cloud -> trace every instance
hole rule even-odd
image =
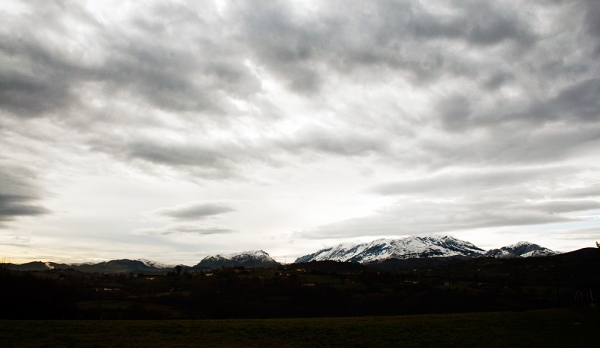
[[[163,235],[161,236],[176,234],[182,235],[187,234],[205,235],[226,234],[236,233],[236,231],[228,229],[217,227],[208,227],[192,224],[180,223],[175,224],[171,224],[158,228],[145,228],[132,230],[130,233],[136,235]]]
[[[225,116],[230,97],[243,98],[260,92],[260,82],[245,64],[243,52],[234,45],[227,47],[218,43],[226,41],[233,42],[227,30],[211,31],[215,24],[214,8],[204,6],[200,12],[183,4],[162,4],[141,8],[131,20],[118,26],[108,26],[83,4],[73,3],[66,7],[61,7],[52,2],[38,6],[31,6],[29,15],[9,16],[7,31],[0,39],[0,56],[10,63],[3,72],[0,87],[0,98],[4,110],[22,117],[45,117],[54,112],[62,113],[84,108],[89,101],[81,93],[89,82],[98,85],[106,96],[113,97],[127,96],[133,99],[139,99],[158,108],[180,112],[189,111],[203,111]],[[84,34],[79,38],[65,27],[65,22],[71,22]],[[61,43],[57,48],[54,39]]]
[[[25,196],[10,195],[6,195],[0,194],[0,219],[8,217],[47,214],[49,211],[43,207],[28,205],[27,202],[34,200],[34,198]]]
[[[28,236],[10,235],[0,235],[0,245],[11,246],[21,247],[25,248],[30,247],[33,240],[34,239]]]
[[[552,13],[538,14],[539,5],[532,3],[530,11],[522,11],[519,3],[484,4],[468,2],[450,2],[440,10],[425,3],[397,1],[326,3],[310,8],[277,1],[256,6],[247,4],[229,5],[221,10],[212,3],[151,4],[125,13],[120,21],[107,20],[106,14],[75,3],[63,8],[53,3],[29,8],[28,12],[8,15],[6,29],[0,35],[0,58],[6,63],[0,85],[0,105],[5,114],[27,119],[50,118],[67,132],[75,128],[83,145],[134,166],[165,166],[204,180],[244,179],[244,166],[268,166],[278,168],[304,152],[341,157],[371,156],[403,166],[417,162],[433,169],[461,163],[550,163],[596,145],[600,128],[598,116],[596,65],[587,53],[562,60],[572,49],[580,26],[588,34],[580,40],[598,40],[596,26],[587,11],[585,23],[559,29],[545,29],[544,21],[553,21]],[[308,114],[296,133],[283,132],[279,123],[265,124],[274,109],[283,122],[290,111],[271,97],[263,84],[271,79],[305,102],[312,102],[315,109],[334,113],[336,122],[324,122]],[[389,86],[395,95],[426,91],[426,102],[433,106],[407,105],[403,114],[375,115],[375,106],[360,94],[393,79],[408,81],[409,87]],[[355,101],[357,106],[337,115],[338,104]],[[368,131],[357,127],[368,117],[378,121]],[[463,132],[484,129],[485,136],[464,138]],[[349,90],[348,100],[344,101],[335,92],[340,86]],[[411,110],[429,106],[426,119]],[[161,137],[166,131],[179,138],[175,143]],[[578,11],[597,9],[593,2],[587,2]],[[555,4],[557,16],[564,16],[563,4]],[[66,24],[75,26],[86,35],[78,36]],[[586,121],[590,126],[582,131],[575,123]],[[399,130],[413,136],[398,137]],[[259,136],[247,137],[246,129]],[[406,155],[407,147],[417,155]],[[204,135],[199,142],[195,134]]]
[[[550,184],[555,181],[557,176],[564,176],[578,173],[581,168],[562,166],[564,167],[549,167],[501,168],[491,170],[487,169],[457,172],[442,173],[420,178],[387,183],[377,185],[366,190],[366,192],[384,195],[413,195],[443,197],[449,195],[460,195],[476,193],[489,193],[499,189],[527,186],[538,184]]]
[[[589,172],[582,176],[582,168],[565,166],[550,168],[510,168],[453,173],[441,173],[426,177],[381,184],[368,188],[365,193],[399,197],[394,203],[365,216],[324,225],[298,232],[299,236],[312,239],[334,238],[388,235],[392,236],[449,232],[500,228],[504,226],[531,226],[590,221],[594,217],[580,214],[584,212],[592,212],[600,210],[600,194],[595,188],[598,184],[598,179],[590,179],[587,175],[593,177],[598,169],[588,168]]]
[[[323,127],[305,127],[294,133],[291,137],[274,140],[275,143],[290,153],[296,153],[305,151],[335,155],[346,157],[355,156],[367,156],[373,153],[385,153],[388,145],[385,139],[378,138],[375,134],[369,134],[368,130],[359,131],[355,130],[339,129],[332,134],[331,130]]]
[[[166,235],[177,234],[181,235],[190,234],[202,235],[225,234],[237,233],[231,229],[213,225],[205,220],[211,220],[218,219],[225,214],[237,211],[229,202],[203,201],[196,202],[190,202],[170,207],[164,207],[144,212],[142,215],[151,222],[160,222],[171,221],[162,227],[155,227],[135,229],[129,232],[135,235]]]
[[[3,222],[14,220],[19,217],[30,216],[36,216],[49,214],[50,210],[35,203],[41,199],[39,189],[33,180],[27,178],[33,175],[31,172],[25,169],[17,167],[5,167],[0,169],[0,228],[5,226]]]
[[[598,1],[519,1],[484,3],[477,1],[382,1],[360,1],[229,3],[195,2],[126,4],[44,2],[40,4],[7,1],[2,10],[3,25],[0,31],[0,179],[9,178],[0,185],[0,221],[14,221],[23,216],[39,217],[50,212],[46,202],[50,189],[58,197],[83,175],[99,175],[97,171],[165,178],[202,184],[202,193],[227,185],[233,188],[259,182],[277,183],[286,192],[309,181],[328,194],[332,180],[346,185],[349,193],[368,186],[366,200],[385,200],[387,207],[362,219],[358,213],[311,231],[312,235],[347,236],[428,232],[541,224],[571,220],[569,213],[594,207],[598,198],[597,169],[588,166],[597,158],[600,145],[600,33]],[[147,230],[143,233],[226,233],[230,229],[203,223],[231,216],[235,205],[217,200],[156,209],[146,215],[166,226]],[[360,180],[349,179],[358,167],[373,174]],[[323,168],[332,179],[312,176]],[[12,166],[24,169],[19,175],[12,172]]]
[[[452,232],[459,231],[496,228],[511,226],[530,226],[560,223],[567,223],[590,220],[586,217],[568,217],[566,213],[596,209],[600,208],[600,202],[595,201],[577,202],[546,202],[529,204],[525,202],[513,202],[501,200],[476,200],[467,198],[443,202],[430,200],[410,201],[399,201],[387,208],[365,217],[352,219],[317,227],[298,232],[299,237],[314,239],[344,238],[368,236],[394,236]]]
[[[157,209],[147,212],[147,214],[152,215],[165,217],[176,220],[188,221],[193,220],[200,220],[219,215],[235,211],[236,209],[225,203],[215,202],[192,202],[172,207],[166,207]]]

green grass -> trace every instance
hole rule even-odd
[[[541,311],[479,313],[376,317],[293,319],[215,320],[177,321],[0,321],[0,346],[5,347],[338,347],[503,347],[516,346],[539,347],[598,347],[598,322],[597,313],[584,313],[567,310],[545,310]]]

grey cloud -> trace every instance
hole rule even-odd
[[[63,84],[59,83],[55,83],[51,77],[45,78],[35,77],[17,72],[3,71],[0,74],[0,104],[4,110],[26,117],[34,117],[47,112],[65,107],[71,95],[67,87]]]
[[[299,232],[299,236],[304,238],[315,239],[389,235],[393,236],[451,232],[455,231],[510,226],[521,226],[580,221],[582,219],[569,218],[564,216],[539,209],[518,209],[528,205],[515,205],[505,201],[486,202],[486,201],[467,200],[448,202],[420,201],[398,202],[384,210],[367,217],[352,219],[322,226],[309,230]]]
[[[576,48],[599,37],[593,10],[598,8],[593,0],[564,13],[574,24],[545,33],[536,26],[534,11],[520,11],[524,3],[447,2],[448,13],[443,15],[413,1],[325,2],[313,12],[303,12],[287,2],[245,3],[229,5],[225,14],[218,14],[212,4],[168,4],[150,5],[115,27],[106,26],[76,2],[61,8],[51,4],[31,8],[33,14],[7,20],[7,30],[0,34],[0,62],[10,62],[0,74],[0,109],[26,117],[55,117],[68,133],[74,127],[91,149],[135,165],[165,166],[212,180],[243,178],[245,165],[279,165],[295,161],[294,156],[308,152],[332,156],[374,156],[397,167],[422,166],[430,170],[463,165],[547,164],[596,147],[600,138],[597,65],[587,51],[572,55]],[[407,126],[398,120],[411,117],[412,110],[383,116],[367,130],[357,128],[360,121],[378,106],[367,103],[341,116],[329,127],[307,127],[290,136],[278,135],[275,127],[264,126],[258,139],[237,138],[238,117],[243,114],[255,125],[265,121],[264,111],[238,111],[231,100],[238,99],[257,106],[264,90],[247,61],[283,82],[304,101],[314,102],[316,108],[330,111],[337,102],[329,99],[322,86],[335,88],[338,76],[351,86],[368,88],[390,79],[408,80],[434,106],[431,114],[413,117],[420,120]],[[38,34],[51,31],[67,46],[76,38],[63,21],[68,18],[85,23],[90,38],[69,52]],[[188,126],[196,131],[183,134],[184,141],[175,144],[162,141],[159,136],[145,136],[165,129],[177,132]],[[194,140],[216,128],[231,133],[235,141]],[[155,124],[147,109],[169,111],[183,126],[163,120],[161,125]],[[96,110],[90,106],[89,84],[109,106]],[[469,129],[483,132],[482,136],[463,136]],[[463,81],[483,89],[461,89]],[[395,128],[388,125],[403,124],[403,137]],[[578,126],[579,121],[589,123],[585,130]],[[119,102],[133,107],[119,110]],[[579,37],[582,27],[589,37]],[[507,96],[506,88],[519,96]],[[560,14],[563,4],[554,4]],[[563,127],[550,127],[563,121]]]
[[[513,40],[522,45],[531,45],[534,40],[534,35],[528,27],[528,23],[518,17],[518,13],[508,8],[503,8],[496,4],[484,3],[475,1],[469,2],[453,2],[458,14],[445,17],[437,17],[422,10],[418,17],[413,20],[412,27],[416,37],[435,38],[446,38],[463,39],[477,45],[492,45],[500,43],[506,40]]]
[[[537,168],[530,168],[467,172],[463,173],[444,173],[424,178],[381,184],[370,188],[367,192],[385,195],[399,195],[398,201],[367,216],[334,223],[299,232],[299,236],[311,239],[390,235],[390,236],[448,232],[479,229],[491,229],[506,226],[529,226],[562,223],[585,222],[592,218],[577,213],[600,210],[600,197],[594,183],[589,181],[585,188],[555,189],[560,186],[581,185],[580,167]],[[594,172],[592,168],[588,168],[588,174]]]
[[[30,205],[28,203],[34,199],[33,197],[13,195],[0,194],[0,220],[6,219],[18,216],[39,215],[46,214],[50,212],[43,207]]]
[[[262,63],[278,75],[289,81],[292,89],[298,85],[313,92],[318,91],[323,80],[315,68],[307,69],[308,61],[314,67],[324,65],[344,73],[353,72],[353,66],[386,66],[396,70],[404,70],[415,74],[419,83],[429,80],[437,80],[443,73],[453,69],[456,74],[473,74],[460,66],[464,64],[456,59],[456,54],[441,44],[435,44],[442,40],[463,40],[475,46],[495,45],[510,40],[525,48],[532,46],[536,38],[525,19],[520,18],[515,8],[504,8],[499,5],[493,6],[478,2],[470,3],[454,3],[454,14],[437,15],[430,12],[418,3],[406,1],[380,1],[366,4],[362,2],[329,2],[310,18],[298,13],[288,4],[281,2],[270,2],[259,8],[252,5],[244,8],[240,15],[253,49]],[[306,78],[310,79],[309,85],[301,81]]]
[[[244,31],[243,35],[247,35],[251,48],[259,58],[259,62],[288,81],[289,88],[300,93],[312,93],[319,90],[321,82],[321,77],[314,67],[313,60],[319,51],[323,50],[326,39],[322,38],[319,31],[315,30],[318,20],[307,22],[301,24],[297,22],[292,8],[284,2],[270,2],[257,6],[248,3],[237,16],[244,24]]]
[[[564,88],[555,96],[544,100],[536,101],[530,104],[523,110],[515,113],[501,114],[501,116],[496,118],[496,122],[519,122],[530,123],[538,127],[546,123],[559,121],[568,122],[573,122],[580,121],[592,123],[600,123],[600,102],[597,97],[600,93],[600,79],[594,78],[577,82]],[[489,118],[484,118],[482,122],[493,124]]]
[[[162,216],[178,220],[191,220],[204,219],[213,216],[215,216],[235,211],[235,209],[228,204],[220,202],[192,202],[186,204],[170,207],[160,208],[149,212],[150,214]]]
[[[490,129],[501,129],[506,126],[511,128],[513,124],[520,126],[523,132],[530,128],[538,129],[546,123],[559,122],[566,122],[571,123],[581,121],[593,124],[600,124],[600,102],[597,97],[600,93],[600,79],[595,78],[576,82],[560,90],[557,95],[543,100],[535,100],[522,106],[508,105],[508,101],[500,101],[500,109],[497,104],[491,109],[471,106],[471,99],[458,93],[441,99],[437,104],[436,110],[445,129],[451,131],[458,131],[462,132],[475,128],[482,127]]]
[[[551,201],[531,204],[529,208],[533,210],[537,210],[551,214],[566,213],[588,211],[600,208],[600,202],[596,201],[589,200],[581,201],[568,201],[564,200],[562,201]]]
[[[2,222],[11,221],[19,217],[28,216],[36,216],[49,214],[50,210],[35,203],[40,200],[40,192],[34,181],[28,178],[33,176],[31,172],[23,168],[11,167],[0,168],[0,228],[4,226]]]
[[[554,183],[557,177],[575,173],[579,170],[575,167],[554,167],[548,168],[542,167],[534,168],[481,170],[456,173],[444,173],[422,178],[380,184],[368,189],[367,192],[385,195],[429,195],[442,196],[478,192],[483,192],[522,186],[538,183]]]
[[[25,117],[40,116],[59,110],[67,110],[86,102],[76,91],[83,84],[88,82],[99,83],[104,86],[104,93],[113,94],[126,91],[134,97],[140,97],[157,107],[177,111],[210,111],[224,114],[228,101],[222,94],[244,97],[260,91],[260,83],[244,64],[244,58],[234,46],[225,47],[219,42],[227,37],[208,38],[206,27],[212,25],[204,19],[193,15],[191,9],[180,9],[174,4],[162,6],[160,16],[153,18],[143,11],[126,28],[109,28],[87,20],[92,16],[77,4],[73,3],[61,10],[48,11],[50,4],[32,8],[33,14],[11,21],[9,34],[19,37],[18,42],[6,36],[0,38],[0,57],[13,62],[2,73],[2,82],[0,86],[0,99],[5,110]],[[89,46],[100,48],[100,52],[87,52],[90,47],[77,47],[80,51],[69,53],[43,41],[34,30],[51,32],[63,38],[67,44],[72,37],[70,32],[64,29],[62,20],[66,19],[85,20],[94,36],[90,38]],[[178,25],[192,22],[195,30],[187,32],[192,36],[177,35]],[[100,62],[77,58],[74,54],[84,56],[99,55]],[[43,14],[52,18],[41,21],[37,21]],[[157,34],[157,28],[162,26],[161,32]],[[34,71],[27,75],[22,71]],[[182,18],[182,13],[187,14],[187,18]]]
[[[600,143],[600,124],[590,124],[586,127],[578,127],[576,123],[568,123],[546,127],[538,127],[530,123],[531,126],[521,124],[503,125],[487,128],[487,132],[482,132],[477,136],[467,136],[463,133],[453,134],[445,134],[441,137],[424,139],[419,142],[419,150],[423,152],[420,158],[429,168],[436,169],[447,167],[452,167],[458,164],[473,166],[493,166],[516,165],[525,166],[551,164],[582,153],[593,151]]]
[[[438,106],[438,111],[441,115],[445,128],[449,130],[463,130],[469,122],[470,114],[471,112],[469,99],[460,95],[455,95],[440,102]]]
[[[221,140],[217,142],[167,143],[161,140],[144,137],[137,140],[128,140],[117,137],[97,137],[92,144],[92,149],[113,154],[117,157],[144,162],[189,170],[203,178],[236,179],[242,178],[238,167],[247,164],[264,164],[274,166],[279,166],[286,161],[289,155],[295,156],[301,153],[322,153],[339,156],[366,156],[376,153],[384,153],[389,150],[389,144],[387,140],[377,134],[366,132],[360,132],[349,129],[339,130],[333,133],[328,129],[321,127],[305,127],[290,136],[283,137],[263,138],[257,141],[248,139],[240,138],[232,140]]]
[[[199,223],[199,221],[215,218],[224,214],[237,211],[232,205],[226,202],[204,202],[200,201],[198,202],[191,202],[171,207],[164,207],[145,212],[143,215],[153,220],[162,220],[166,219],[173,222],[161,227],[142,228],[130,231],[130,233],[140,235],[160,235],[183,234],[212,235],[215,234],[226,234],[235,233],[236,231],[218,226],[208,226],[204,223]]]
[[[128,146],[128,156],[131,158],[138,158],[159,164],[166,164],[176,166],[183,165],[205,167],[213,167],[224,166],[223,162],[227,161],[227,157],[222,154],[219,150],[206,147],[167,145],[161,145],[149,140],[148,142],[139,142],[133,143]]]
[[[555,238],[569,241],[578,240],[587,240],[589,243],[589,247],[595,247],[595,241],[600,241],[600,229],[597,225],[592,227],[571,228],[567,229],[555,229],[543,232],[544,234],[553,236]]]
[[[584,186],[573,188],[563,189],[554,191],[553,194],[557,197],[562,197],[570,199],[580,199],[585,198],[600,197],[600,183],[588,183]]]
[[[192,170],[194,174],[206,179],[230,179],[243,177],[236,169],[244,163],[254,163],[258,162],[273,163],[273,154],[263,151],[263,145],[250,144],[246,146],[230,142],[225,142],[210,144],[163,144],[150,139],[144,139],[126,144],[124,153],[113,152],[112,144],[101,143],[97,144],[102,151],[115,153],[119,156],[125,155],[128,159],[139,160],[157,165],[163,165],[188,170]]]
[[[429,200],[409,201],[399,201],[393,205],[366,217],[347,220],[299,232],[300,237],[312,239],[317,239],[388,235],[392,236],[437,233],[445,233],[454,231],[504,227],[511,226],[531,226],[548,224],[582,222],[589,219],[585,217],[571,217],[564,215],[570,213],[598,209],[600,205],[598,201],[558,201],[536,202],[530,203],[524,198],[516,202],[509,199],[482,200],[469,198],[465,198],[449,202],[437,202]]]
[[[600,94],[600,78],[586,80],[580,82],[561,91],[557,97],[550,102],[550,106],[555,112],[568,115],[570,119],[575,119],[583,121],[600,122],[600,100],[597,99]]]
[[[367,131],[339,130],[332,131],[321,127],[306,127],[299,130],[290,137],[274,141],[289,152],[297,152],[306,150],[321,153],[326,153],[345,156],[363,156],[372,153],[382,153],[388,150],[388,145],[386,140],[371,134]]]
[[[588,0],[583,3],[585,7],[585,28],[589,36],[590,36],[597,42],[594,48],[594,52],[596,56],[600,56],[600,4],[596,1],[592,0]]]
[[[133,230],[129,233],[137,235],[161,235],[186,234],[207,235],[224,234],[228,234],[235,233],[236,231],[228,229],[217,227],[208,227],[191,224],[172,224],[157,228],[146,228]]]

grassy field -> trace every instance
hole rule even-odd
[[[5,347],[211,347],[422,347],[500,347],[517,346],[540,347],[596,347],[600,345],[598,313],[585,313],[562,309],[558,310],[401,316],[301,319],[206,320],[172,321],[18,321],[6,320],[0,321],[0,346]]]

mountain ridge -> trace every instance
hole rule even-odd
[[[219,254],[212,256],[207,256],[192,268],[201,268],[212,269],[231,266],[242,266],[248,268],[252,268],[265,267],[263,268],[275,267],[280,264],[273,259],[272,259],[269,254],[262,250],[253,250],[249,251],[246,251],[224,255]]]
[[[395,258],[396,259],[421,258],[463,256],[475,257],[483,254],[484,250],[476,246],[469,242],[460,240],[450,236],[414,236],[398,239],[378,239],[371,242],[355,244],[340,244],[336,246],[322,249],[314,253],[299,257],[295,262],[303,262],[331,260],[351,262],[372,262]]]
[[[524,241],[521,241],[514,244],[495,249],[491,249],[486,252],[483,256],[490,257],[501,258],[524,257],[532,257],[549,256],[557,254],[556,252],[549,249],[533,243]]]
[[[412,236],[404,238],[392,239],[381,238],[370,242],[357,244],[343,243],[334,246],[321,249],[313,253],[299,257],[293,262],[298,263],[304,263],[312,261],[337,261],[368,264],[372,265],[385,263],[390,266],[396,264],[416,265],[425,264],[431,265],[442,263],[446,260],[453,262],[471,258],[484,257],[504,258],[509,257],[534,257],[554,255],[558,253],[531,242],[520,242],[499,248],[491,249],[486,251],[469,242],[449,236],[431,235],[427,236]],[[157,273],[166,273],[174,270],[177,265],[166,264],[142,258],[137,260],[125,259],[112,260],[95,263],[63,263],[36,261],[18,265],[12,264],[6,264],[8,269],[27,271],[39,271],[71,268],[81,272],[118,273],[131,272],[152,274]],[[205,257],[194,266],[180,265],[183,269],[196,270],[209,270],[224,267],[242,266],[248,268],[271,268],[281,265],[263,250],[252,250],[234,253],[210,255]],[[434,260],[432,261],[415,261],[417,260]],[[411,262],[401,260],[416,260]]]

